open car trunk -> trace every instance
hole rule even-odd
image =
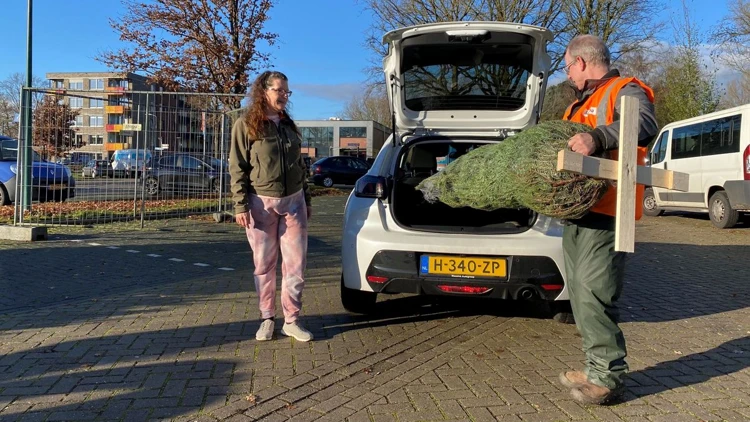
[[[537,217],[536,213],[528,209],[501,209],[490,211],[479,210],[467,207],[454,208],[440,202],[430,203],[425,200],[422,193],[415,188],[420,182],[439,171],[448,163],[474,148],[487,143],[479,141],[458,141],[443,139],[425,139],[407,144],[402,150],[394,176],[393,185],[391,193],[392,213],[396,222],[403,227],[414,230],[440,232],[491,234],[507,234],[524,232],[533,225]]]

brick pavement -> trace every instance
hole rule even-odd
[[[312,343],[299,343],[278,334],[273,342],[255,342],[258,312],[250,271],[249,252],[243,233],[230,224],[199,224],[200,231],[183,231],[184,222],[162,222],[145,231],[113,231],[108,226],[84,230],[54,230],[49,242],[29,244],[6,242],[0,248],[0,420],[81,421],[87,420],[374,421],[691,421],[750,420],[750,290],[747,263],[750,250],[750,226],[719,232],[704,217],[678,215],[644,219],[637,227],[637,251],[630,261],[622,306],[631,370],[628,396],[612,407],[586,407],[576,404],[555,381],[558,371],[581,365],[580,338],[573,327],[543,318],[542,310],[498,302],[462,302],[403,296],[383,298],[379,316],[368,319],[345,313],[338,296],[340,228],[344,198],[315,198],[316,215],[311,230],[308,282],[304,298],[304,321],[317,337]]]

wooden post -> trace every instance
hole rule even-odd
[[[621,100],[620,115],[620,124],[619,157],[618,161],[604,159],[587,156],[567,150],[561,150],[558,154],[557,171],[568,171],[592,177],[617,181],[616,235],[615,246],[615,251],[634,252],[635,216],[635,207],[642,204],[636,204],[636,183],[648,186],[654,186],[679,191],[689,191],[689,174],[637,165],[637,158],[639,107],[639,102],[635,97],[623,96]]]
[[[620,113],[620,131],[618,161],[617,186],[616,222],[615,239],[615,250],[633,253],[635,240],[636,175],[638,138],[639,126],[639,100],[631,96],[623,96],[621,100]]]

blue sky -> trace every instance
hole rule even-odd
[[[292,115],[297,119],[323,119],[340,114],[346,100],[364,89],[372,56],[364,45],[371,19],[360,0],[278,0],[267,26],[268,30],[279,34],[279,43],[270,49],[273,67],[285,73],[290,79],[290,87],[294,91]],[[46,72],[103,71],[108,70],[93,58],[101,51],[118,48],[121,44],[107,22],[109,18],[116,18],[124,11],[119,0],[74,0],[67,2],[56,0],[34,0],[33,43],[33,74],[43,78]],[[0,52],[0,80],[15,72],[24,72],[26,68],[26,0],[5,0],[0,18],[4,38]],[[727,0],[688,0],[687,4],[696,23],[705,28],[715,25],[727,12]],[[681,12],[681,0],[666,0],[660,20]]]

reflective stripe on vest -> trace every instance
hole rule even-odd
[[[614,119],[616,100],[620,89],[629,83],[635,83],[644,89],[649,100],[653,102],[653,91],[646,85],[635,78],[615,77],[606,82],[591,94],[576,111],[572,116],[571,114],[572,108],[575,103],[570,105],[564,114],[564,120],[585,124],[594,128],[612,124]],[[616,187],[613,181],[606,193],[589,211],[612,216],[616,216],[616,202],[617,196]],[[645,189],[644,185],[636,185],[635,220],[641,219],[643,197]],[[638,147],[637,156],[637,165],[645,165],[648,150],[644,147]],[[616,161],[619,157],[618,150],[611,150],[608,157]]]

